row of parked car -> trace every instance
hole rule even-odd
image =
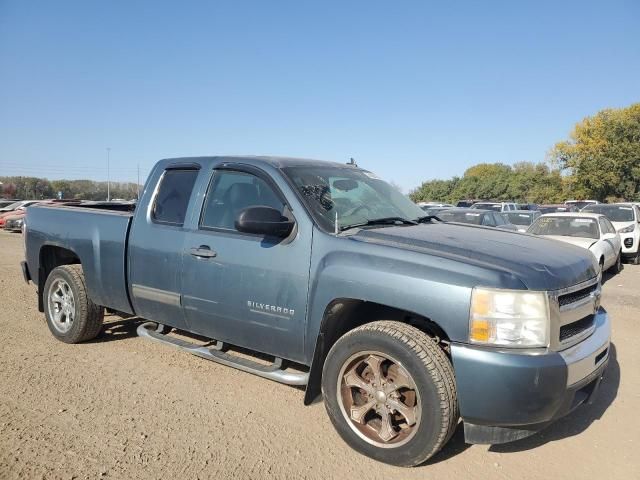
[[[26,212],[26,208],[31,205],[41,202],[50,202],[53,200],[2,200],[0,203],[0,228],[10,231],[17,232],[21,232]]]
[[[112,201],[108,202],[66,199],[16,200],[10,200],[0,199],[0,228],[12,232],[22,232],[27,207],[38,204],[49,205],[74,205],[92,208],[104,208],[126,210],[133,210],[135,203],[127,201]]]
[[[602,204],[594,200],[573,200],[560,204],[547,205],[517,204],[510,202],[490,202],[478,201],[470,205],[464,200],[465,206],[457,206],[432,202],[418,204],[426,213],[446,221],[480,225],[544,236],[585,248],[591,251],[599,262],[602,270],[620,271],[623,259],[635,264],[640,263],[640,207],[635,203]]]

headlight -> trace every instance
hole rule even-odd
[[[620,233],[632,233],[635,229],[635,224],[632,224],[628,226],[617,231]]]
[[[470,314],[470,325],[469,338],[471,343],[525,348],[530,347],[547,347],[549,340],[549,310],[547,296],[544,292],[538,292],[481,288],[476,287],[472,290]]]

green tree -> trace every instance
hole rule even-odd
[[[512,170],[510,166],[500,163],[481,163],[467,169],[464,174],[453,193],[457,198],[481,198],[501,200],[507,199],[509,187],[509,182],[512,174]]]
[[[454,177],[453,179],[447,180],[433,180],[425,182],[420,186],[410,193],[410,198],[415,202],[426,201],[451,202],[451,194],[460,178]]]
[[[623,198],[636,201],[640,199],[640,102],[626,108],[602,110],[595,115],[584,119],[575,126],[567,140],[557,143],[551,152],[551,158],[570,178],[567,184],[574,197],[585,198],[594,198],[602,201],[609,197],[614,198]]]
[[[512,166],[499,163],[491,164],[484,163],[473,166],[466,170],[462,178],[457,177],[447,180],[431,180],[424,183],[410,193],[410,198],[414,201],[439,201],[456,202],[457,200],[470,198],[477,199],[510,200],[521,202],[530,202],[539,203],[560,201],[564,196],[565,183],[560,171],[544,163],[519,162]]]

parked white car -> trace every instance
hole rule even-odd
[[[470,208],[476,209],[491,210],[499,212],[503,212],[519,210],[516,204],[512,202],[479,202],[474,204]]]
[[[640,209],[637,204],[629,203],[617,203],[615,204],[606,204],[588,205],[580,212],[598,213],[606,216],[611,222],[621,237],[623,258],[635,265],[640,264],[640,224]]]
[[[622,245],[620,235],[612,224],[604,215],[592,213],[558,213],[542,215],[528,228],[527,233],[544,236],[582,247],[591,251],[600,264],[601,271],[610,270],[615,273],[619,272],[622,268],[621,260],[622,256]]]

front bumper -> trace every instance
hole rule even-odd
[[[634,256],[638,253],[638,249],[639,239],[632,233],[627,234],[620,234],[621,238],[622,252],[623,256],[629,257],[630,256]]]
[[[590,400],[596,392],[608,364],[610,339],[610,321],[605,310],[599,310],[595,316],[595,329],[589,337],[576,345],[560,352],[545,350],[519,351],[472,346],[463,344],[452,344],[451,349],[456,378],[460,412],[465,424],[465,440],[469,443],[502,443],[527,437],[542,429],[554,420],[567,414],[580,405]]]

